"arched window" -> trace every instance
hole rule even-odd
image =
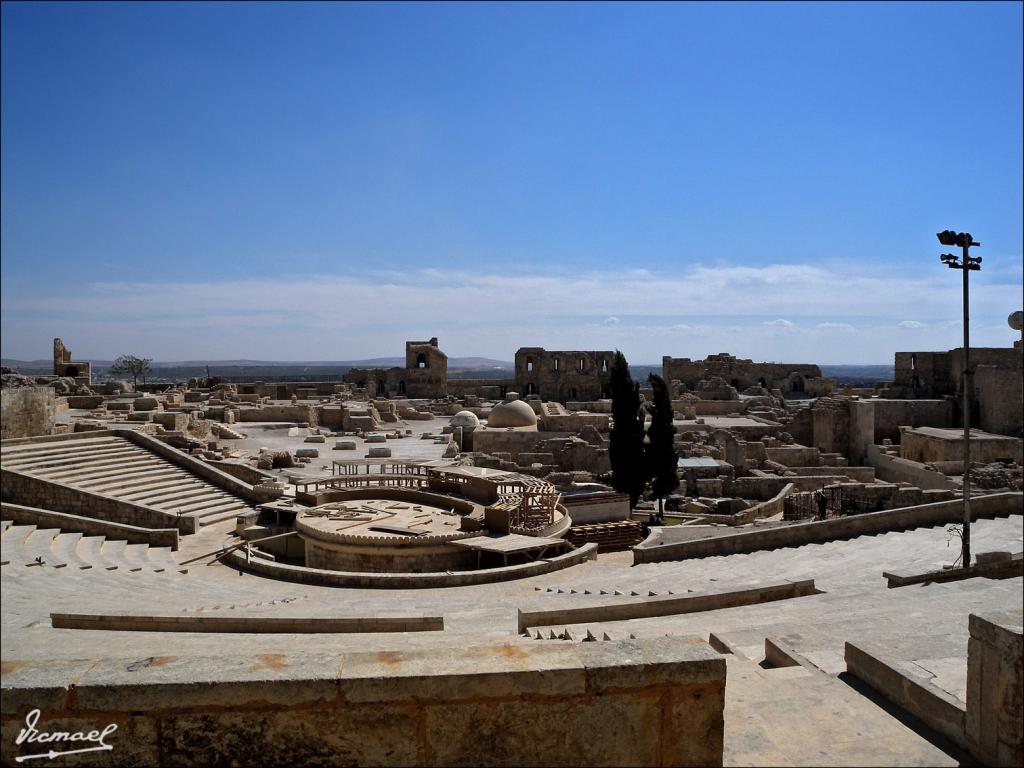
[[[526,360],[526,370],[531,373],[534,369],[534,365],[532,357],[528,357]]]
[[[401,380],[398,385],[398,393],[404,395],[406,392],[406,384],[404,380]]]
[[[585,370],[585,359],[581,357],[580,359],[579,357],[579,371],[582,371],[581,372]]]
[[[602,373],[608,373],[609,368],[607,359],[606,358],[602,360],[602,364],[601,369]]]
[[[429,368],[427,357],[425,353],[420,353],[417,358],[416,368]]]
[[[559,371],[560,367],[560,362],[558,358],[557,357],[553,359],[553,370],[555,371]]]

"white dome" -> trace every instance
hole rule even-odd
[[[450,425],[454,427],[473,428],[478,427],[480,423],[478,417],[472,412],[468,410],[462,410],[455,414],[450,421]]]
[[[525,402],[521,400],[514,400],[501,403],[492,409],[487,420],[487,426],[493,428],[522,427],[535,427],[537,423],[537,417],[532,408]]]

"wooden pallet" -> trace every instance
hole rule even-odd
[[[641,542],[644,538],[640,524],[636,521],[629,520],[615,522],[573,526],[566,535],[566,539],[576,547],[586,543],[597,543],[600,551],[608,551],[629,548]]]

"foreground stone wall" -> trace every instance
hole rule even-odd
[[[1022,610],[1016,609],[1005,614],[988,616],[971,614],[969,622],[970,636],[968,647],[967,709],[965,727],[967,744],[973,755],[991,766],[1018,766],[1024,763],[1024,636],[1022,632]]]
[[[652,765],[722,765],[726,660],[697,638],[661,638],[649,640],[582,644],[528,644],[423,651],[302,655],[284,653],[250,659],[161,657],[146,664],[91,660],[61,662],[5,661],[0,710],[5,759],[47,751],[51,745],[11,746],[32,709],[41,709],[37,730],[91,731],[113,723],[118,729],[108,736],[108,763],[138,766],[235,764],[244,765]]]
[[[54,426],[55,404],[55,393],[53,388],[46,386],[41,387],[6,387],[0,390],[0,437],[4,439],[51,434]]]

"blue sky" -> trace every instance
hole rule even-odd
[[[983,271],[972,274],[972,342],[1002,347],[1014,340],[1005,316],[1022,305],[1022,3],[412,4],[4,4],[2,10],[2,344],[4,357],[44,358],[57,334],[81,357],[108,358],[126,352],[162,359],[338,359],[400,354],[404,339],[437,335],[448,354],[511,358],[517,347],[620,348],[636,363],[725,351],[754,359],[831,363],[888,363],[896,350],[946,349],[960,344],[960,275],[940,265],[936,230],[969,229],[982,243]]]

